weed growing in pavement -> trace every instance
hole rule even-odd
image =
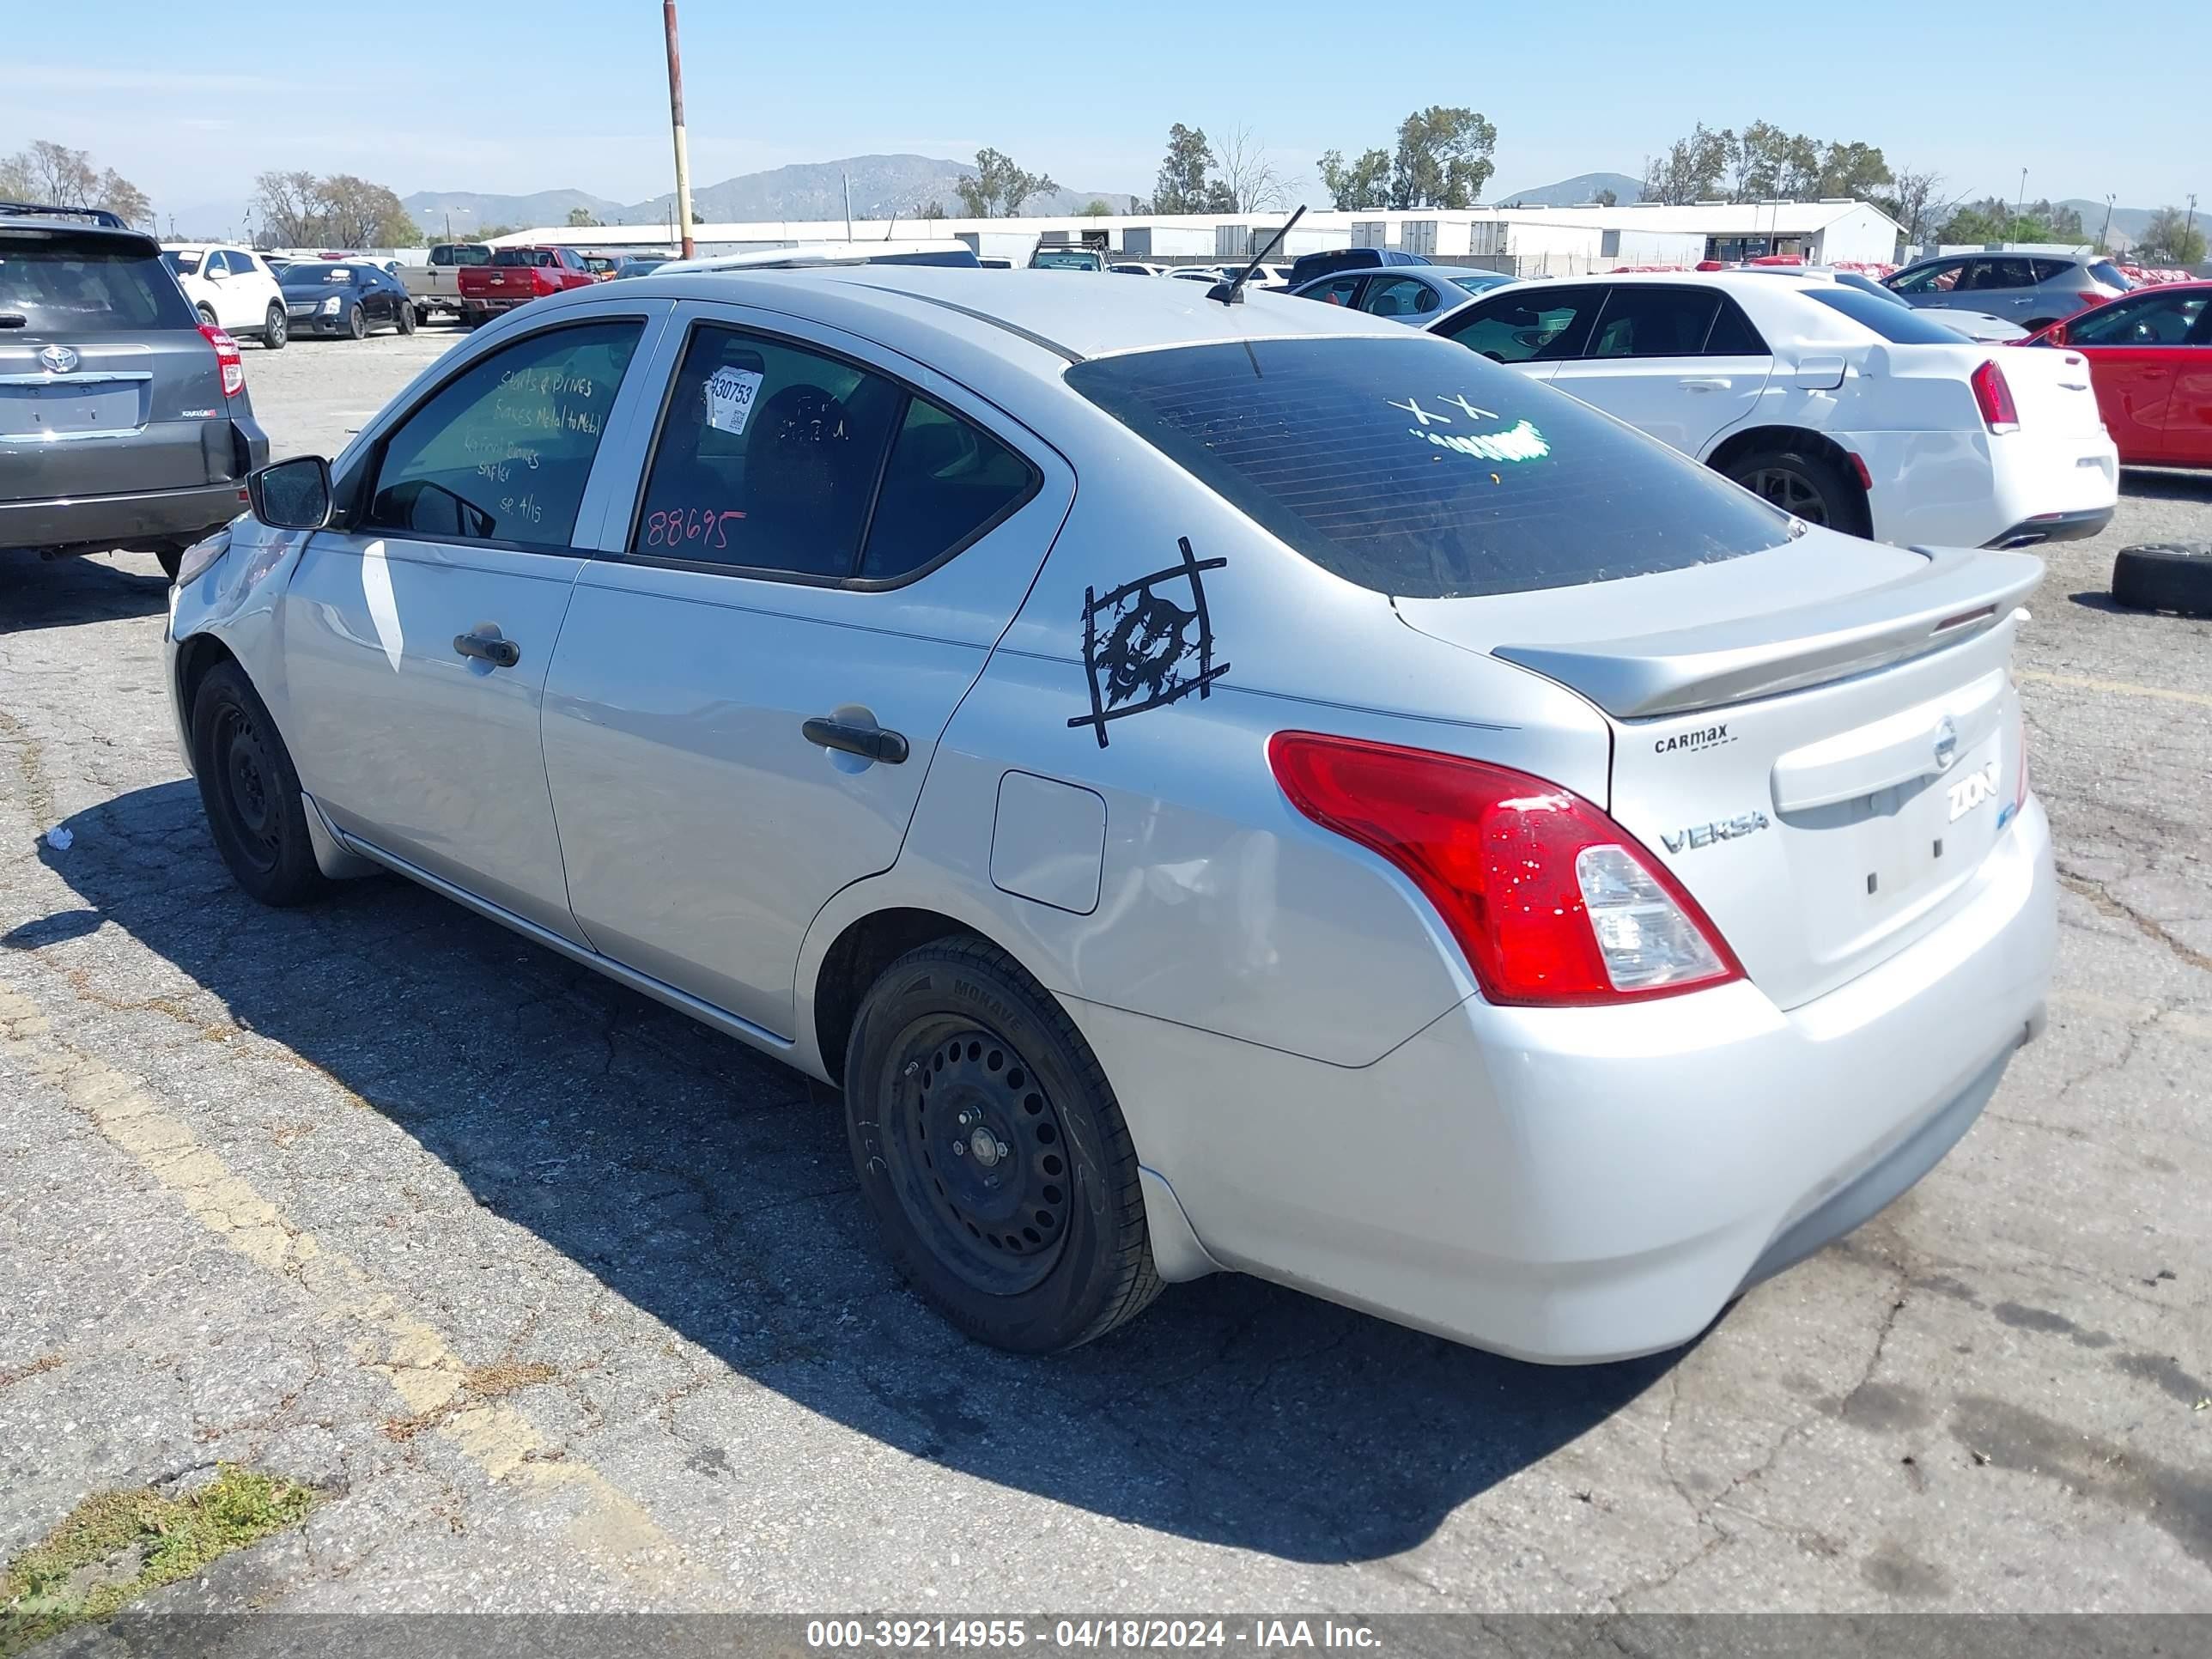
[[[46,1538],[10,1561],[0,1589],[0,1659],[16,1654],[82,1622],[106,1620],[143,1594],[194,1575],[220,1557],[297,1524],[319,1495],[303,1483],[222,1464],[213,1482],[196,1491],[169,1497],[151,1488],[97,1494],[79,1504]]]

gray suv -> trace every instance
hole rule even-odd
[[[253,416],[239,348],[225,331],[202,325],[150,238],[107,212],[0,203],[0,550],[34,550],[46,556],[120,550],[153,553],[173,578],[185,548],[246,510],[246,477],[268,459],[269,441]]]
[[[2032,332],[2131,289],[2135,284],[2110,261],[2100,256],[2014,252],[1985,252],[1926,258],[1905,267],[1887,278],[1885,286],[1911,306],[1920,308],[1959,309],[1992,315]]]

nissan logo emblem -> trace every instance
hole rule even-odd
[[[1948,769],[1956,759],[1960,744],[1960,734],[1954,720],[1947,715],[1940,723],[1934,741],[1934,757],[1940,769]]]

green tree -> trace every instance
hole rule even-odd
[[[1190,214],[1235,210],[1233,203],[1224,201],[1221,187],[1208,179],[1208,172],[1214,161],[1213,151],[1203,131],[1177,123],[1170,126],[1166,153],[1158,175],[1155,191],[1146,211],[1157,214]]]
[[[2155,210],[2130,249],[2133,257],[2142,264],[2192,268],[2207,259],[2207,240],[2204,232],[2195,228],[2189,216],[2171,205]]]
[[[1710,131],[1698,123],[1690,136],[1675,141],[1664,156],[1647,159],[1640,198],[1644,201],[1680,204],[1716,198],[1723,194],[1723,180],[1729,168],[1733,135],[1726,130]]]
[[[1098,217],[1113,216],[1114,209],[1103,199],[1093,198],[1080,211],[1080,216]]]
[[[1599,189],[1591,198],[1591,202],[1595,204],[1610,208],[1618,204],[1617,192],[1608,187]]]
[[[1479,112],[1468,108],[1435,106],[1409,114],[1401,126],[1391,171],[1390,205],[1397,210],[1426,207],[1462,209],[1473,206],[1493,169],[1492,157],[1497,137],[1496,128]]]
[[[499,223],[481,228],[476,234],[474,240],[487,241],[514,234],[523,228],[506,223]]]
[[[44,140],[36,140],[24,151],[0,159],[0,198],[30,200],[43,204],[75,208],[103,207],[133,225],[151,225],[154,216],[151,203],[143,191],[111,168],[97,168],[89,153]]]
[[[1019,167],[1010,157],[993,149],[980,149],[975,159],[976,177],[959,179],[955,185],[969,217],[1018,216],[1023,204],[1034,196],[1057,190],[1059,186],[1048,174],[1030,173]]]
[[[945,210],[941,203],[933,200],[916,210],[912,216],[927,221],[942,220],[948,216]]]
[[[1320,179],[1338,211],[1385,208],[1389,201],[1390,152],[1379,149],[1370,149],[1347,166],[1341,151],[1332,149],[1322,154],[1318,165]]]
[[[1945,194],[1943,176],[1932,171],[1906,169],[1896,170],[1888,190],[1870,198],[1900,226],[1904,242],[1911,246],[1929,246],[1959,204]]]
[[[1819,198],[1870,200],[1881,187],[1893,183],[1893,175],[1880,149],[1855,142],[1847,143],[1830,142],[1825,148],[1814,193]]]
[[[602,222],[594,216],[588,209],[580,205],[570,210],[567,216],[567,225],[573,228],[594,228],[601,226]]]
[[[421,245],[424,238],[392,189],[349,174],[333,174],[319,181],[325,239],[335,245],[352,248],[414,246]]]

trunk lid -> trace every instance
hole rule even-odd
[[[2089,364],[2082,354],[2061,348],[2038,347],[2017,350],[2001,350],[1992,355],[2012,391],[2022,432],[2035,436],[2100,438],[2106,434],[2095,397]]]
[[[1965,902],[2012,810],[2021,772],[2015,696],[2008,674],[2016,605],[2041,578],[2040,562],[2020,554],[1886,549],[1816,531],[1790,547],[1723,564],[1508,599],[1398,601],[1401,615],[1418,629],[1515,663],[1579,691],[1605,714],[1614,740],[1607,811],[1698,899],[1758,986],[1785,1009],[1830,992],[1923,935]]]

